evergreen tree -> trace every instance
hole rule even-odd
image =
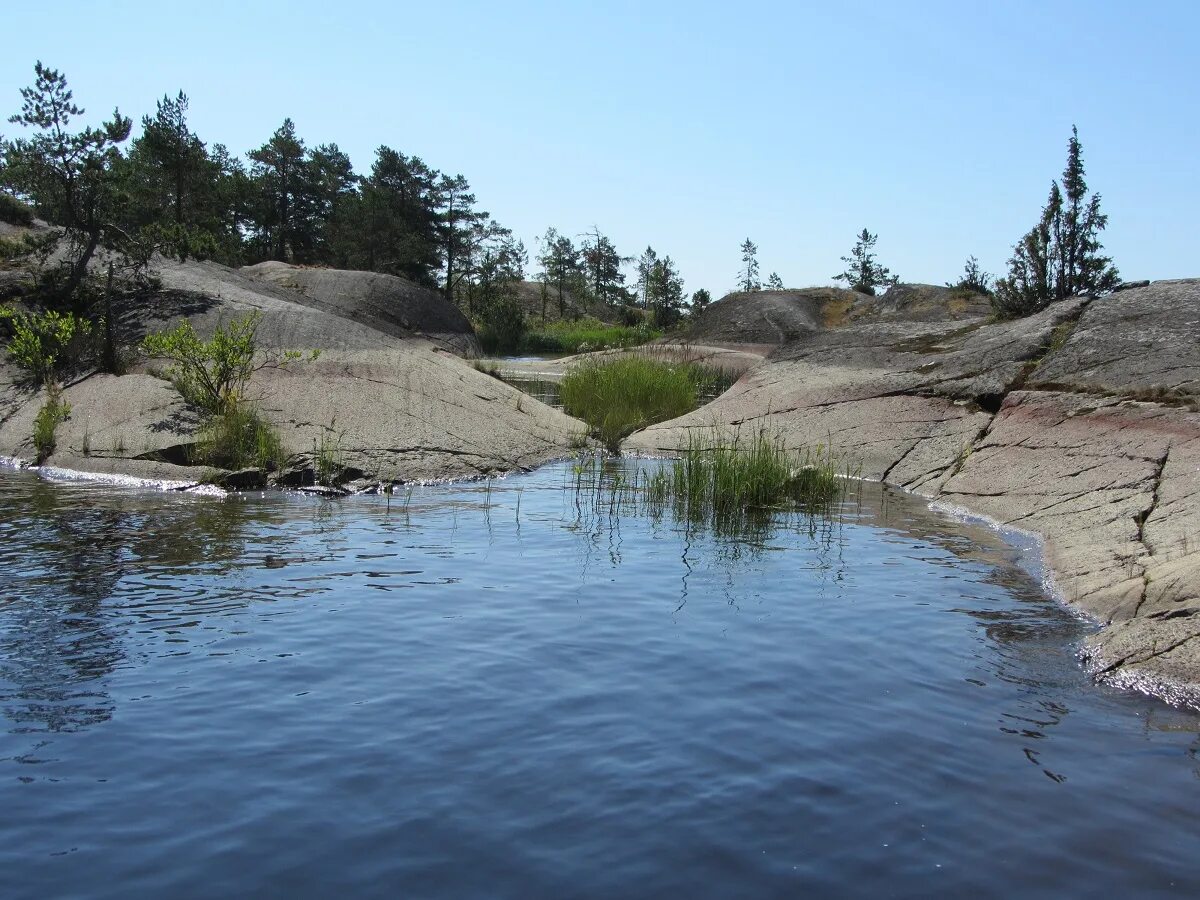
[[[443,290],[446,298],[454,301],[459,282],[464,278],[464,268],[461,258],[474,231],[488,219],[488,213],[475,209],[476,200],[465,177],[460,174],[453,176],[442,175],[437,185],[441,242],[441,254],[444,261],[444,273]]]
[[[767,280],[766,286],[768,290],[777,291],[781,291],[785,289],[781,277],[776,272],[771,272]]]
[[[757,247],[748,237],[741,246],[742,260],[742,267],[739,271],[738,278],[738,285],[741,290],[746,292],[759,290],[761,286],[759,279],[759,265],[756,258]]]
[[[614,304],[624,297],[625,274],[621,270],[621,266],[628,261],[626,257],[621,257],[609,239],[594,228],[592,232],[585,235],[581,246],[581,256],[594,298],[605,304]]]
[[[842,280],[848,282],[852,290],[867,294],[874,295],[876,287],[895,284],[898,280],[889,270],[878,263],[875,255],[872,251],[878,236],[871,234],[865,227],[857,239],[849,256],[840,258],[847,266],[846,270],[834,276],[835,280]]]
[[[1112,289],[1119,281],[1119,274],[1110,257],[1103,255],[1098,233],[1106,227],[1108,217],[1100,211],[1100,194],[1088,195],[1081,149],[1077,129],[1073,127],[1068,149],[1068,159],[1060,182],[1052,182],[1050,195],[1037,224],[1018,242],[1009,261],[1009,274],[996,282],[993,309],[1002,317],[1029,315],[1056,301],[1079,294],[1098,293]]]
[[[711,302],[711,293],[706,289],[701,288],[693,293],[690,302],[690,312],[693,317],[703,312]]]
[[[653,313],[655,325],[662,328],[670,327],[678,320],[682,311],[684,294],[683,281],[669,255],[654,262],[649,274],[647,294],[650,309]]]
[[[157,104],[155,116],[143,116],[141,135],[133,141],[128,160],[131,207],[128,213],[130,227],[138,230],[154,243],[186,260],[189,255],[203,257],[215,254],[220,246],[221,222],[216,204],[219,169],[209,158],[205,144],[192,132],[187,122],[188,98],[181,90],[174,99],[165,94]]]
[[[541,241],[541,251],[538,257],[538,262],[542,268],[540,276],[544,282],[553,286],[557,300],[559,317],[566,317],[565,296],[570,291],[575,291],[583,280],[582,264],[579,251],[568,236],[559,234],[555,228],[551,227],[546,232]]]
[[[637,288],[640,295],[642,309],[650,310],[650,279],[659,260],[656,252],[649,244],[636,262],[637,274]]]
[[[64,227],[70,243],[64,260],[65,280],[57,289],[63,299],[73,297],[87,272],[88,265],[103,240],[116,247],[130,244],[118,225],[122,217],[125,195],[121,183],[125,163],[119,147],[130,136],[132,121],[114,110],[112,118],[98,127],[71,132],[71,121],[86,112],[75,104],[64,74],[43,66],[40,61],[35,64],[35,85],[21,89],[22,110],[8,121],[38,131],[32,137],[7,141],[3,146],[3,184],[33,203],[40,216]]]
[[[442,259],[441,253],[442,235],[439,213],[438,172],[430,168],[418,157],[408,157],[386,146],[380,146],[370,174],[362,183],[360,192],[347,198],[343,214],[339,219],[336,253],[341,265],[401,276],[431,287],[436,287]]]
[[[300,243],[297,210],[302,205],[306,179],[304,142],[297,137],[293,121],[288,117],[267,143],[248,154],[252,162],[251,176],[259,190],[260,203],[255,216],[256,243],[260,254],[268,258],[286,262],[293,260],[295,246]]]

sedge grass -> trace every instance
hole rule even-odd
[[[254,467],[267,471],[277,470],[282,464],[285,456],[278,432],[251,407],[243,403],[235,403],[219,414],[209,417],[202,429],[194,451],[193,462],[216,468],[233,470]]]
[[[709,527],[718,534],[746,539],[762,536],[780,514],[797,514],[810,525],[828,520],[846,498],[849,486],[861,469],[824,446],[788,448],[780,437],[761,431],[748,438],[715,432],[694,434],[677,458],[660,463],[649,462],[638,465],[633,472],[614,470],[602,460],[582,458],[575,468],[576,506],[586,497],[591,508],[628,509],[643,512],[658,520],[666,516],[693,526]]]
[[[562,402],[565,412],[586,421],[594,435],[612,452],[617,452],[621,441],[630,434],[651,424],[680,416],[694,409],[697,404],[697,377],[689,366],[664,363],[636,355],[584,361],[566,374],[560,384]]]

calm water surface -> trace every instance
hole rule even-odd
[[[828,529],[782,518],[749,539],[729,538],[574,498],[567,464],[487,485],[444,486],[334,503],[295,495],[218,499],[43,482],[25,472],[0,474],[0,897],[260,896],[674,897],[790,896],[1195,896],[1200,889],[1200,721],[1194,713],[1091,685],[1072,654],[1089,627],[1044,597],[1014,551],[987,529],[955,523],[874,485]]]

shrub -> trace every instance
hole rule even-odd
[[[527,329],[523,308],[515,297],[508,296],[495,299],[485,312],[482,323],[477,330],[477,335],[484,350],[489,353],[518,351],[522,345]]]
[[[218,324],[212,340],[202,341],[187,320],[171,331],[147,336],[142,343],[143,350],[148,356],[172,360],[174,364],[166,373],[186,401],[213,415],[220,415],[235,407],[253,371],[257,329],[261,317],[259,313],[254,312],[233,321],[227,329]]]
[[[212,338],[206,341],[200,339],[188,321],[184,322],[171,331],[147,336],[142,343],[142,351],[152,357],[171,360],[174,364],[166,373],[180,394],[191,404],[213,415],[219,415],[237,405],[253,372],[270,365],[283,365],[303,357],[299,351],[287,351],[270,358],[257,359],[257,329],[262,315],[255,311],[230,323],[228,328],[218,325]],[[319,350],[313,350],[308,358],[317,359]]]
[[[10,357],[19,366],[41,382],[48,382],[61,366],[72,357],[71,348],[77,339],[91,333],[91,323],[72,313],[61,313],[52,310],[42,313],[19,313],[11,307],[0,307],[0,323],[4,324],[11,335],[6,349]]]
[[[284,454],[278,432],[254,410],[243,404],[233,404],[207,421],[200,433],[194,453],[193,462],[223,469],[241,469],[253,466],[269,472],[278,469],[284,461]]]
[[[638,356],[631,355],[605,360],[589,360],[573,368],[561,381],[561,392],[564,410],[588,423],[594,435],[615,453],[622,439],[637,430],[654,423],[682,415],[696,407],[697,390],[696,377],[692,366],[664,363]]]
[[[0,222],[22,226],[28,226],[33,223],[34,214],[31,208],[11,195],[0,191]]]
[[[56,445],[56,430],[59,424],[67,419],[72,408],[62,399],[60,386],[50,384],[47,389],[48,397],[46,402],[35,417],[33,439],[37,457],[36,463],[40,464],[53,453]]]

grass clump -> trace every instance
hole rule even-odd
[[[678,459],[648,477],[645,487],[646,500],[652,511],[670,509],[678,518],[691,521],[708,520],[722,530],[741,528],[746,519],[765,512],[795,505],[811,513],[825,513],[844,498],[848,478],[857,474],[854,468],[838,459],[830,448],[819,447],[788,450],[781,438],[759,430],[749,441],[722,439],[719,434],[693,435]]]
[[[70,416],[71,407],[62,397],[61,388],[56,385],[50,385],[47,389],[48,396],[47,400],[35,417],[33,439],[39,465],[53,453],[56,446],[56,431],[58,426]]]
[[[499,364],[493,361],[476,359],[472,361],[473,369],[498,380],[503,380]]]
[[[564,411],[588,423],[593,435],[614,453],[618,450],[621,440],[638,429],[685,414],[696,407],[699,367],[665,363],[630,354],[606,360],[589,360],[575,367],[562,379],[560,387]]]
[[[563,321],[548,323],[525,333],[523,344],[524,350],[531,353],[563,353],[572,354],[607,349],[622,349],[646,343],[661,336],[661,332],[643,324],[631,325],[610,325],[591,318],[575,321]]]
[[[221,413],[210,417],[201,430],[194,452],[194,462],[216,468],[234,470],[253,467],[268,471],[277,470],[283,463],[285,456],[278,432],[252,408],[244,404],[235,404],[228,407]]]

